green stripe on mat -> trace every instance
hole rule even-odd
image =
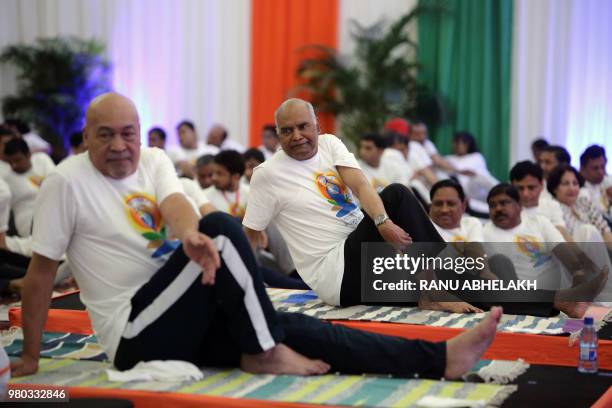
[[[39,372],[33,376],[11,379],[11,383],[50,384],[71,386],[125,389],[158,392],[175,392],[194,395],[210,395],[275,401],[354,406],[362,405],[383,407],[410,406],[426,395],[460,397],[471,400],[501,403],[515,388],[490,384],[449,382],[415,379],[408,380],[359,376],[328,375],[313,377],[258,375],[248,374],[237,369],[227,370],[204,369],[205,378],[201,381],[177,383],[153,382],[109,382],[105,370],[111,367],[109,363],[85,361],[41,359]]]

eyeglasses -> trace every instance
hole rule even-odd
[[[298,124],[294,126],[286,126],[280,127],[279,132],[280,136],[289,136],[293,134],[294,133],[294,129],[297,129],[299,133],[300,132],[307,132],[313,129],[313,124],[309,122],[304,122]]]

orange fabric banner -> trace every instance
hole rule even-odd
[[[257,146],[261,143],[261,130],[263,125],[274,123],[274,111],[289,95],[289,91],[298,84],[296,70],[305,53],[297,51],[303,46],[317,44],[337,48],[338,16],[338,0],[303,0],[299,1],[277,0],[252,0],[251,47],[250,139],[250,145]],[[334,133],[334,118],[329,115],[319,115],[322,133]]]

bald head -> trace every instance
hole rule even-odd
[[[275,114],[275,121],[280,143],[284,152],[292,158],[300,161],[309,159],[316,154],[318,147],[319,126],[312,106],[310,103],[300,99],[293,98],[287,100],[280,105]]]
[[[315,113],[312,104],[304,100],[297,98],[291,98],[286,100],[279,106],[275,112],[275,124],[277,128],[277,134],[279,130],[279,118],[288,114],[298,109],[306,109],[310,115],[313,122],[317,122]]]
[[[214,125],[210,130],[208,135],[207,142],[208,144],[213,145],[220,147],[227,137],[228,134],[227,129],[220,125]]]
[[[84,137],[88,146],[89,157],[96,168],[105,176],[117,179],[125,178],[136,171],[140,157],[140,126],[138,112],[132,101],[125,96],[115,93],[106,93],[95,98],[90,104],[87,110]]]
[[[111,92],[99,95],[90,102],[86,112],[86,126],[90,125],[110,117],[128,117],[132,120],[135,120],[139,125],[139,118],[137,110],[133,102],[128,98],[120,94]]]

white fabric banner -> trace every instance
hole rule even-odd
[[[519,160],[531,159],[530,143],[537,137],[542,136],[551,143],[564,146],[571,152],[573,165],[579,166],[579,157],[586,146],[593,144],[605,145],[609,156],[612,151],[612,2],[605,0],[515,0],[513,44],[511,135],[511,164]],[[608,171],[612,170],[610,161]]]
[[[196,124],[200,138],[205,138],[211,125],[219,123],[227,127],[231,137],[243,143],[248,141],[249,115],[250,61],[250,0],[215,1],[211,0],[1,0],[0,5],[0,48],[15,43],[32,43],[36,38],[66,35],[101,39],[107,46],[107,57],[114,65],[113,88],[134,100],[141,114],[142,136],[146,141],[146,132],[152,125],[160,125],[168,132],[169,144],[177,144],[176,125],[181,119],[190,119]],[[15,89],[15,70],[3,65],[0,69],[0,97],[13,93]]]

